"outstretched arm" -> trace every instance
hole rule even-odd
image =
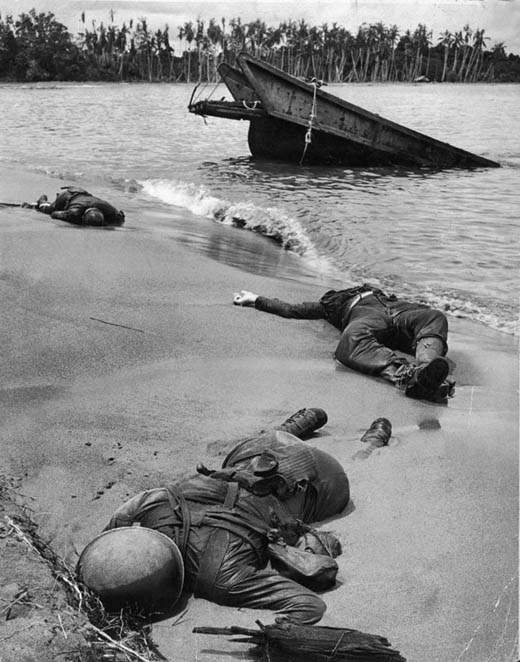
[[[204,573],[200,574],[193,595],[224,605],[237,608],[266,609],[276,611],[278,616],[296,623],[312,624],[320,620],[326,609],[325,603],[316,593],[271,569],[259,569],[254,561],[255,555],[250,546],[237,536],[221,529],[226,549],[215,578],[205,578]],[[204,564],[203,558],[200,564]]]
[[[254,306],[257,299],[258,299],[258,295],[246,290],[242,290],[239,292],[235,292],[233,296],[233,304],[241,306]]]
[[[233,301],[234,305],[249,306],[254,306],[256,309],[271,313],[285,318],[302,319],[321,319],[325,318],[325,310],[320,302],[306,302],[295,304],[288,303],[275,298],[272,299],[260,296],[246,290],[242,290],[234,294]]]
[[[48,199],[46,195],[42,195],[39,197],[35,207],[40,212],[50,215],[54,212],[58,210],[64,210],[66,202],[66,196],[63,192],[57,194],[54,202],[52,203],[48,202]]]

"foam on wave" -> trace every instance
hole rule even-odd
[[[456,293],[452,292],[426,292],[425,301],[428,305],[444,311],[449,315],[479,322],[489,327],[507,334],[516,336],[520,336],[520,326],[518,314],[514,307],[496,302],[492,305],[473,297],[464,298]]]
[[[168,180],[148,180],[141,183],[143,192],[165,203],[184,208],[195,214],[232,226],[248,229],[274,239],[284,248],[304,257],[306,261],[323,275],[326,273],[341,282],[344,287],[357,283],[368,282],[374,286],[408,299],[426,303],[431,306],[444,311],[449,315],[476,321],[507,334],[520,335],[520,327],[516,311],[510,306],[495,304],[455,291],[428,289],[418,294],[416,289],[405,283],[390,283],[386,277],[381,281],[372,275],[362,273],[363,269],[358,270],[351,264],[347,270],[346,265],[333,264],[335,260],[320,256],[313,244],[297,220],[289,216],[281,209],[274,207],[262,208],[250,202],[230,202],[213,195],[202,186]]]
[[[400,282],[397,284],[387,277],[381,281],[373,278],[368,281],[374,286],[379,288],[388,293],[395,293],[398,297],[408,300],[426,304],[433,308],[443,311],[449,316],[475,321],[506,334],[520,336],[520,320],[516,306],[498,302],[486,300],[466,292],[437,288],[426,288],[419,292],[409,284]]]
[[[418,293],[417,288],[400,281],[396,283],[387,277],[380,280],[372,274],[364,273],[364,269],[351,265],[338,264],[332,256],[327,257],[321,256],[299,222],[277,207],[260,207],[249,201],[231,202],[215,196],[202,185],[158,179],[139,182],[131,181],[130,191],[138,187],[146,194],[167,204],[183,208],[198,216],[202,216],[227,225],[247,229],[273,239],[285,249],[302,256],[311,268],[338,281],[338,288],[366,282],[403,298],[422,302],[444,311],[449,315],[476,321],[507,334],[520,336],[520,325],[517,310],[512,306],[482,300],[469,294],[450,290],[428,288]]]
[[[297,221],[276,207],[260,207],[251,202],[244,201],[236,202],[227,201],[213,195],[202,186],[189,183],[175,182],[168,180],[149,180],[142,182],[143,192],[168,204],[184,208],[197,215],[206,217],[224,224],[250,230],[275,240],[284,248],[306,257],[317,258],[317,253],[310,239]]]

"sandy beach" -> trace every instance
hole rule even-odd
[[[125,227],[114,231],[75,228],[25,209],[0,209],[0,296],[2,473],[21,478],[19,491],[31,508],[42,535],[51,538],[54,549],[72,565],[85,544],[103,528],[115,507],[132,494],[193,472],[197,461],[216,468],[226,451],[241,437],[277,424],[301,407],[319,406],[327,411],[330,421],[310,442],[331,453],[344,464],[351,482],[352,504],[347,513],[323,526],[339,535],[343,546],[337,588],[324,596],[329,608],[321,624],[354,628],[383,635],[411,662],[510,662],[515,659],[517,642],[518,422],[518,340],[466,320],[450,318],[450,358],[454,361],[457,392],[446,406],[410,400],[383,382],[335,366],[332,356],[338,333],[323,321],[288,321],[232,305],[232,292],[242,288],[291,300],[314,300],[324,289],[247,273],[158,235],[137,231],[130,215]],[[154,625],[154,639],[165,658],[181,662],[235,659],[245,646],[190,633],[195,625],[254,625],[255,618],[270,623],[273,614],[220,607],[193,598],[181,621],[167,620]],[[389,418],[394,428],[391,444],[364,460],[354,460],[362,432],[380,415]],[[56,182],[36,174],[30,182],[8,177],[0,180],[0,200],[24,199],[29,191],[54,190]],[[16,642],[25,640],[22,631],[5,643],[3,662],[16,661]],[[221,228],[223,240],[235,229]]]

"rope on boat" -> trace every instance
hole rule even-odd
[[[200,81],[195,87],[192,93],[189,105],[191,105],[198,101],[203,93],[209,86],[209,82],[205,82],[198,92],[199,93],[195,96],[196,92],[201,85]],[[205,99],[207,100],[211,99],[216,90],[221,83],[221,80],[218,80],[215,84],[213,88],[210,92],[208,97]]]
[[[244,100],[242,100],[242,103],[245,108],[249,110],[254,110],[256,109],[259,102],[258,100],[253,101],[253,102],[252,106],[248,106],[247,102]]]
[[[305,136],[305,140],[304,149],[300,161],[300,165],[302,165],[307,151],[308,147],[312,141],[312,135],[313,123],[317,116],[316,114],[317,98],[317,89],[323,85],[323,81],[312,78],[310,83],[313,87],[313,100],[308,124],[308,128]]]
[[[217,80],[214,86],[210,92],[208,99],[211,99],[213,95],[219,86],[222,82],[219,78],[219,80]]]
[[[196,93],[201,84],[199,81],[195,87],[192,92],[189,103],[188,107],[189,109],[198,102],[202,94],[207,88],[209,86],[209,82],[206,82],[200,90],[196,96]],[[216,90],[222,81],[218,80],[208,96],[205,100],[206,102],[210,100]],[[202,116],[203,120],[206,126],[207,125],[207,121],[206,117],[203,113]]]

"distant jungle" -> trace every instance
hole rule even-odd
[[[239,52],[246,51],[296,76],[317,79],[330,83],[349,82],[410,82],[421,80],[440,82],[520,82],[520,56],[506,52],[504,43],[489,44],[484,30],[471,28],[467,25],[457,32],[446,31],[435,40],[432,31],[420,23],[413,32],[380,23],[361,25],[355,34],[336,24],[313,26],[303,21],[287,21],[273,27],[260,20],[243,24],[240,18],[203,21],[199,19],[188,22],[178,28],[172,39],[169,28],[152,30],[144,18],[117,26],[111,11],[106,24],[93,21],[88,26],[83,13],[80,18],[81,31],[74,36],[51,12],[38,13],[33,9],[15,18],[11,15],[0,16],[0,80],[5,82],[84,81],[215,82],[219,80],[217,68],[223,62],[233,65]],[[178,53],[171,43],[180,44]]]

